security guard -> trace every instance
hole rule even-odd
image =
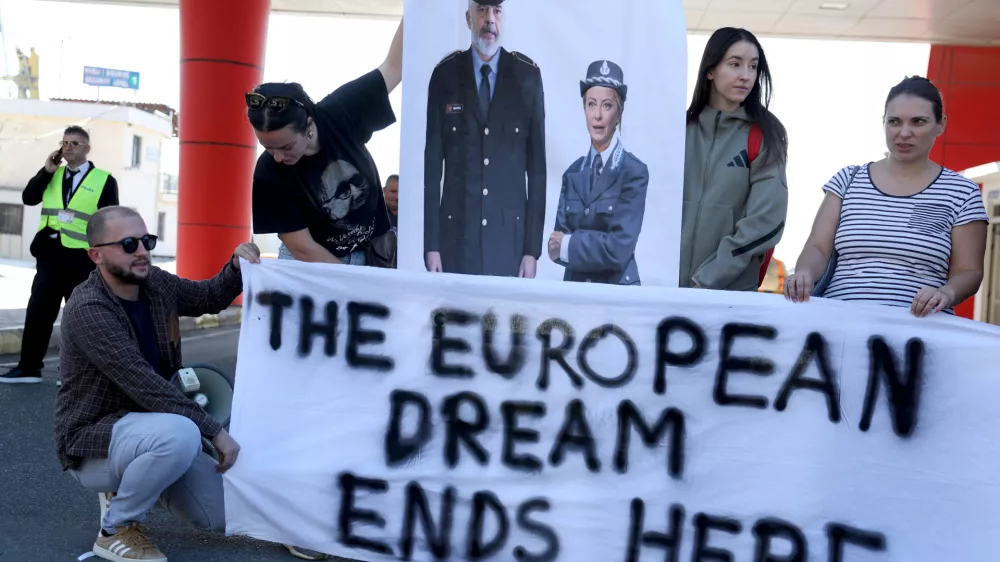
[[[100,208],[117,205],[119,201],[117,181],[109,172],[97,168],[87,158],[90,150],[89,135],[82,127],[72,126],[64,131],[61,148],[48,156],[43,167],[28,183],[21,197],[26,206],[42,205],[39,229],[30,247],[31,254],[36,258],[36,271],[26,312],[19,365],[0,376],[0,383],[41,383],[41,371],[55,321],[58,316],[63,299],[68,300],[74,288],[88,277],[95,267],[87,252],[86,230],[89,218]],[[64,158],[66,165],[59,165]]]
[[[429,85],[424,177],[424,245],[427,270],[480,275],[534,277],[543,246],[546,192],[546,162],[543,84],[539,67],[527,56],[501,48],[504,0],[470,0],[466,17],[473,41],[470,49],[449,54],[434,68]]]

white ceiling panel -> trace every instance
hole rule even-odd
[[[709,11],[722,14],[729,12],[760,13],[764,13],[781,14],[785,13],[794,2],[794,0],[712,0],[709,5]]]
[[[976,0],[882,0],[877,6],[868,13],[866,17],[877,18],[905,18],[928,19],[941,19],[947,17],[967,5],[972,4]]]
[[[795,0],[788,9],[788,13],[795,14],[809,14],[823,16],[851,16],[862,17],[867,15],[877,6],[883,1],[881,0],[856,0],[847,2],[820,0]],[[828,6],[845,5],[844,9],[839,9],[823,8],[824,4]]]
[[[698,29],[701,21],[704,14],[704,10],[685,9],[685,12],[687,29]]]
[[[835,39],[842,38],[869,40],[909,41],[975,45],[1000,45],[1000,0],[683,0],[689,32],[709,33],[722,26],[744,27],[762,35]],[[402,14],[403,0],[270,0],[274,12],[308,13],[332,16],[399,18]],[[63,0],[65,1],[131,5],[177,6],[179,0]]]
[[[863,18],[850,29],[844,32],[844,36],[854,39],[861,39],[873,37],[903,41],[924,38],[928,36],[931,24],[929,20],[905,18]]]
[[[710,9],[704,13],[696,30],[688,30],[709,33],[721,27],[743,27],[756,33],[765,34],[769,33],[783,16],[781,13],[743,12],[734,11],[718,12]]]

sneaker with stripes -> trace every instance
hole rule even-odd
[[[166,556],[146,537],[142,528],[136,522],[124,527],[119,527],[113,535],[106,536],[101,532],[93,545],[93,552],[98,558],[116,562],[130,562],[134,561],[157,562],[167,562]]]

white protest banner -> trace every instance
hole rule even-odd
[[[997,327],[941,315],[918,320],[902,309],[820,300],[792,305],[780,296],[661,288],[638,291],[616,286],[401,272],[368,268],[267,261],[244,267],[245,295],[231,432],[243,450],[226,479],[227,532],[302,546],[361,560],[616,561],[937,561],[988,562],[1000,552],[1000,419]]]

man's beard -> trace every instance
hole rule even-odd
[[[480,54],[485,57],[491,57],[496,54],[500,47],[500,37],[495,27],[489,27],[487,28],[483,28],[480,33],[471,32],[472,38],[472,43]],[[488,44],[486,39],[482,37],[482,33],[488,31],[494,33],[494,38],[492,43]]]
[[[117,279],[127,284],[136,285],[143,285],[146,281],[146,277],[141,277],[132,272],[111,264],[105,264],[106,271]]]

